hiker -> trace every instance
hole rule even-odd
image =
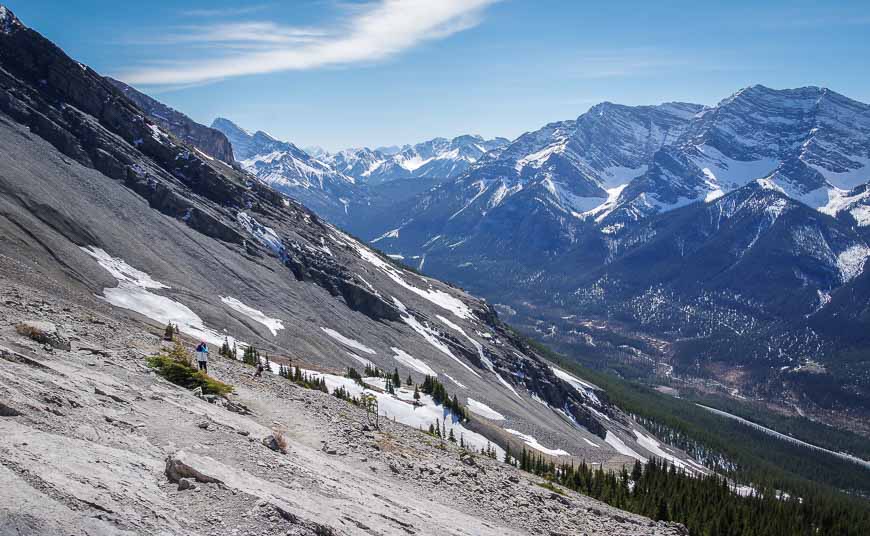
[[[196,349],[196,358],[198,363],[199,369],[208,375],[207,368],[208,356],[209,350],[206,342],[202,340]]]
[[[262,362],[258,362],[255,372],[252,378],[257,378],[261,377],[264,370],[265,370],[265,366]]]

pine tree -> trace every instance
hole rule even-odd
[[[406,385],[410,387],[412,384],[413,386],[413,381],[411,375],[409,374],[406,381]]]
[[[656,514],[655,519],[659,521],[669,521],[670,519],[667,502],[664,497],[660,497],[659,501]]]
[[[165,329],[164,336],[164,340],[166,341],[170,341],[174,340],[175,329],[171,323],[168,323]]]
[[[631,481],[638,482],[642,476],[643,470],[642,466],[639,460],[635,460],[635,462],[631,474]]]
[[[413,399],[416,401],[414,402],[419,402],[420,398],[420,393],[418,387],[415,385],[413,396]]]
[[[391,379],[394,386],[398,387],[401,386],[401,379],[397,368],[395,368],[394,372]]]
[[[511,458],[510,445],[509,442],[506,446],[504,461],[507,464],[511,464]]]
[[[435,434],[435,429],[434,425],[430,423],[428,431],[429,434],[434,436]]]
[[[449,433],[449,435],[448,440],[451,442],[456,443],[456,440],[453,429],[451,426]]]

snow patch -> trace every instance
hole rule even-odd
[[[487,405],[471,398],[468,398],[466,402],[466,408],[473,413],[491,420],[503,420],[506,418],[501,414]]]
[[[506,432],[519,437],[523,440],[525,444],[538,451],[551,456],[570,456],[570,453],[561,449],[550,449],[540,444],[537,439],[530,435],[524,434],[516,430],[510,429],[505,429]]]
[[[382,240],[390,238],[399,238],[400,227],[387,232],[372,240],[371,239],[371,243],[376,243]]]
[[[629,447],[617,436],[608,430],[606,433],[605,442],[615,449],[619,453],[633,458],[638,460],[642,463],[646,463],[648,460]]]
[[[454,355],[446,345],[438,337],[438,333],[431,329],[421,324],[412,314],[408,312],[404,304],[394,297],[393,301],[402,314],[400,316],[403,322],[405,323],[420,335],[435,348],[449,357],[461,365],[474,375],[480,377],[478,373]]]
[[[121,259],[112,257],[103,250],[94,246],[79,248],[92,257],[118,281],[118,286],[103,289],[103,298],[112,305],[138,313],[161,324],[171,323],[179,326],[182,333],[215,345],[221,345],[226,338],[231,345],[235,342],[242,346],[247,345],[207,327],[202,319],[188,307],[168,297],[153,293],[148,289],[169,289],[170,287],[153,279],[147,274],[132,267]]]
[[[277,331],[284,329],[282,321],[278,319],[269,317],[263,313],[263,312],[246,305],[237,299],[232,297],[220,297],[222,302],[232,309],[242,314],[267,327],[273,336],[277,336]]]
[[[461,437],[464,443],[478,450],[482,450],[488,447],[496,451],[498,459],[502,459],[505,451],[488,440],[482,435],[468,429],[444,406],[435,404],[431,396],[420,392],[419,405],[414,403],[413,390],[403,386],[396,388],[396,394],[392,395],[376,390],[363,388],[352,379],[341,376],[306,370],[307,376],[315,378],[323,378],[330,392],[343,386],[351,396],[359,397],[363,394],[376,397],[378,404],[378,411],[381,416],[418,429],[425,430],[437,421],[448,432],[452,430],[458,443]],[[370,382],[373,386],[376,382],[374,378],[367,378],[363,381]]]
[[[636,437],[638,445],[645,449],[654,455],[662,459],[667,460],[673,465],[684,470],[689,473],[694,473],[698,470],[681,459],[663,450],[658,442],[652,436],[648,436],[636,430],[632,430]]]
[[[841,252],[837,257],[837,265],[841,274],[842,281],[845,283],[852,280],[863,272],[865,263],[870,254],[870,248],[863,244],[856,244]]]
[[[430,376],[437,377],[437,373],[424,362],[423,361],[412,356],[403,350],[395,347],[391,348],[395,355],[392,356],[395,360],[410,368],[411,368],[425,375]]]

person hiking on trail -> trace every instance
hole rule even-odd
[[[264,370],[265,370],[265,366],[262,362],[258,362],[255,372],[252,377],[253,378],[257,378],[261,377]]]
[[[196,349],[196,358],[198,363],[199,369],[208,374],[207,369],[208,356],[209,350],[206,342],[202,340]]]

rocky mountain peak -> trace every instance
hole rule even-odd
[[[0,31],[7,34],[12,32],[16,28],[21,28],[25,26],[20,21],[15,15],[15,14],[4,5],[0,5]]]

